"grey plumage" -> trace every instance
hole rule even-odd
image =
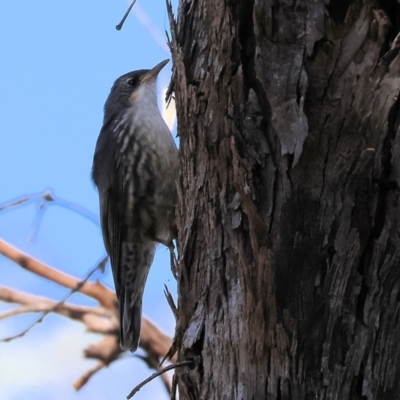
[[[177,149],[170,132],[161,116],[157,106],[156,85],[157,74],[168,61],[168,59],[150,70],[133,71],[117,79],[105,104],[103,125],[97,143],[93,163],[92,177],[99,191],[101,223],[105,246],[110,257],[116,291],[119,302],[120,316],[120,337],[121,349],[135,351],[138,345],[140,333],[142,300],[145,283],[153,259],[157,241],[169,242],[172,238],[171,228],[174,221],[174,208],[177,196],[175,184],[178,172],[178,158]]]

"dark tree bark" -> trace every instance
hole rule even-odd
[[[182,165],[178,219],[180,260],[179,271],[179,316],[176,341],[180,360],[194,359],[194,367],[176,371],[180,399],[315,399],[362,400],[400,399],[400,326],[399,322],[400,282],[399,192],[400,170],[400,106],[399,5],[396,0],[361,1],[180,0],[177,22],[172,24],[174,69],[173,87],[176,96]]]

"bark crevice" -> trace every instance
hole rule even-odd
[[[400,355],[399,293],[400,289],[400,236],[397,228],[400,223],[400,139],[397,133],[400,123],[400,61],[394,1],[331,1],[326,10],[323,2],[266,2],[259,0],[229,2],[180,0],[176,40],[173,45],[174,75],[182,165],[178,219],[180,252],[179,313],[176,341],[180,358],[197,357],[199,363],[192,369],[177,371],[181,399],[260,399],[383,400],[400,393],[400,367],[396,361]]]

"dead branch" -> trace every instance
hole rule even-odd
[[[0,239],[0,253],[25,269],[33,273],[67,288],[72,289],[76,288],[81,281],[78,279],[55,269],[27,255],[4,241]],[[117,300],[114,292],[101,284],[101,283],[97,281],[93,283],[86,282],[80,287],[79,292],[95,299],[104,307],[108,309],[112,309],[116,308]]]
[[[133,0],[130,5],[119,24],[116,25],[116,30],[121,30],[123,25],[131,10],[136,2],[136,0]]]
[[[70,289],[71,293],[60,302],[8,288],[0,287],[0,300],[20,305],[19,307],[0,313],[0,320],[24,313],[39,312],[49,313],[53,312],[68,318],[77,320],[84,324],[88,331],[105,335],[98,343],[90,345],[84,350],[84,357],[98,359],[98,364],[73,383],[73,387],[78,391],[98,371],[120,357],[122,353],[118,341],[118,317],[116,294],[98,282],[87,282],[89,275],[82,281],[59,271],[27,255],[4,241],[0,239],[0,253],[30,272]],[[172,344],[171,338],[159,329],[154,323],[143,317],[140,346],[148,355],[145,360],[148,365],[155,366],[168,352]],[[101,306],[93,307],[88,307],[70,304],[64,302],[75,290],[97,300]],[[169,388],[170,384],[169,379],[163,378],[164,384]],[[96,268],[102,267],[100,263]]]
[[[161,371],[161,366],[159,360],[149,356],[143,356],[137,355],[137,357],[141,359],[147,364],[149,368],[154,369],[157,371]],[[167,391],[171,390],[172,381],[169,375],[167,374],[161,374],[160,377],[162,380]]]
[[[111,311],[101,307],[90,307],[67,304],[66,303],[60,304],[50,299],[30,294],[5,287],[0,287],[0,300],[10,303],[20,304],[22,306],[0,313],[0,320],[4,319],[25,313],[49,312],[54,312],[58,314],[71,319],[80,321],[85,324],[88,331],[95,333],[108,333],[113,330],[118,326],[115,316]],[[1,341],[8,341],[8,338]]]
[[[163,368],[156,372],[136,386],[130,393],[127,397],[127,399],[131,399],[140,389],[152,380],[170,370],[178,368],[185,366],[190,366],[193,364],[193,360],[187,360],[189,361],[184,361],[176,363],[177,364],[172,364]]]
[[[86,384],[93,375],[104,367],[107,366],[101,361],[99,361],[94,368],[90,369],[74,382],[73,385],[74,389],[78,391],[79,390]]]
[[[36,326],[37,324],[41,323],[48,314],[52,312],[56,311],[57,308],[62,307],[67,300],[75,293],[79,291],[89,279],[97,269],[104,269],[104,266],[107,261],[108,257],[105,257],[102,261],[91,270],[84,279],[79,282],[62,300],[58,302],[54,302],[53,306],[49,308],[45,309],[40,317],[19,334],[2,339],[1,341],[7,342],[23,336]]]
[[[90,221],[99,226],[99,221],[97,216],[85,208],[77,204],[68,201],[64,199],[60,198],[50,191],[46,191],[38,194],[33,194],[19,198],[17,200],[0,205],[0,212],[6,210],[33,202],[41,201],[41,204],[55,204],[70,211],[74,212],[80,215]]]

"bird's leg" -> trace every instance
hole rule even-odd
[[[165,240],[157,238],[152,239],[158,243],[162,244],[168,248],[170,252],[170,256],[171,270],[175,279],[177,280],[178,262],[178,261],[175,254],[175,246],[174,246],[172,238]]]

